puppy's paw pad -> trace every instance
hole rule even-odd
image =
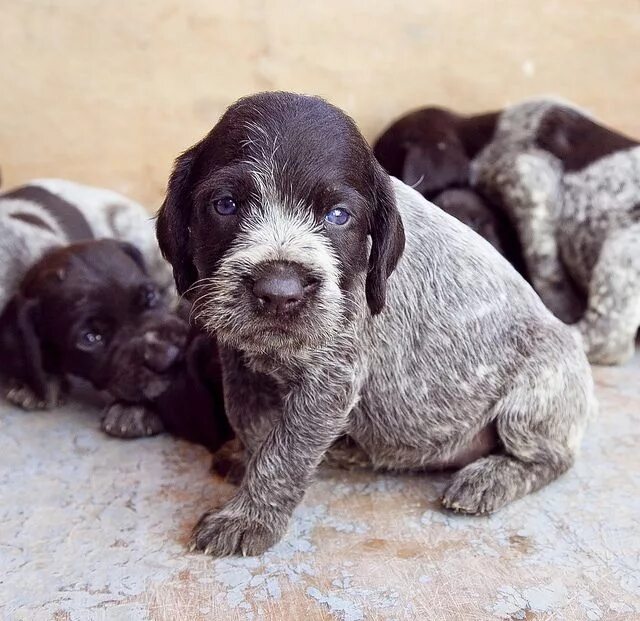
[[[509,485],[505,484],[503,480],[490,469],[479,467],[474,468],[472,464],[456,474],[443,495],[442,504],[445,508],[461,513],[478,515],[491,513],[499,509],[513,499],[514,495]]]
[[[237,554],[245,556],[251,556],[263,553],[280,539],[281,533],[247,517],[223,510],[216,512],[207,512],[200,520],[194,529],[189,546],[191,551],[199,550],[216,557],[227,556]]]
[[[101,424],[103,431],[112,436],[120,438],[137,438],[156,435],[164,431],[164,426],[161,419],[156,413],[141,405],[136,405],[115,403],[108,407]]]

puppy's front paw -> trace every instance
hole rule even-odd
[[[259,555],[279,541],[285,529],[272,524],[268,525],[248,517],[242,513],[224,508],[219,511],[212,511],[204,514],[194,529],[189,546],[191,551],[199,550],[216,557],[238,554],[245,556]]]
[[[120,438],[136,438],[155,435],[164,431],[164,426],[160,417],[154,412],[143,405],[115,402],[107,408],[101,424],[103,431],[112,436]]]
[[[47,380],[45,399],[41,399],[31,388],[26,385],[16,381],[10,381],[6,393],[6,398],[10,403],[29,411],[53,409],[62,405],[65,403],[67,386],[65,381],[53,377]]]

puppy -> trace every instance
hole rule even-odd
[[[425,108],[408,114],[396,121],[374,142],[374,155],[390,175],[397,177],[484,237],[516,267],[526,277],[519,241],[515,230],[508,218],[497,205],[491,203],[471,187],[470,178],[471,161],[482,147],[491,139],[495,126],[496,113],[467,118],[441,108]]]
[[[353,442],[375,468],[416,470],[453,465],[460,467],[443,496],[445,507],[472,514],[491,512],[555,479],[573,464],[588,416],[594,407],[592,377],[578,336],[553,316],[526,282],[484,239],[425,200],[419,193],[384,172],[350,117],[321,99],[285,93],[265,93],[244,99],[231,106],[209,134],[178,158],[156,228],[162,250],[172,264],[179,292],[193,291],[196,319],[219,339],[226,410],[232,427],[250,455],[245,475],[235,496],[222,509],[205,513],[194,530],[191,547],[216,555],[261,553],[282,537],[293,509],[299,503],[319,463],[335,443]]]
[[[569,323],[577,322],[590,362],[598,364],[621,364],[632,356],[640,321],[640,143],[601,125],[571,105],[548,99],[524,102],[506,109],[496,118],[494,134],[471,164],[471,183],[492,201],[501,204],[518,231],[531,281],[546,305],[559,317]]]
[[[17,288],[27,270],[50,249],[81,241],[100,238],[112,238],[131,243],[139,249],[153,278],[163,290],[173,290],[170,267],[162,258],[155,239],[153,222],[144,208],[130,199],[109,190],[82,185],[68,181],[55,179],[43,179],[34,181],[0,195],[0,311]]]
[[[213,452],[234,437],[225,414],[221,372],[216,340],[194,327],[189,327],[188,318],[177,314],[166,315],[149,312],[142,316],[133,333],[114,355],[112,365],[116,370],[109,385],[110,395],[117,400],[108,409],[101,425],[108,434],[124,438],[135,438],[149,435],[149,428],[159,431],[163,429],[174,435],[203,445]],[[167,366],[167,351],[174,362]]]
[[[8,385],[7,399],[26,409],[52,408],[59,402],[68,388],[67,376],[76,376],[87,380],[98,390],[117,389],[118,396],[132,402],[152,398],[164,391],[170,380],[159,375],[171,367],[181,351],[170,342],[149,338],[140,341],[133,339],[146,321],[165,322],[185,338],[188,329],[171,312],[158,287],[147,272],[141,252],[130,243],[112,240],[82,242],[48,251],[26,274],[0,316],[0,371]],[[123,352],[136,349],[144,362],[134,384],[121,362]],[[157,432],[152,417],[143,417],[144,429],[149,434]]]

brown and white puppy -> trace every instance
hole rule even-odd
[[[112,240],[99,240],[78,243],[49,251],[28,270],[0,317],[0,372],[9,385],[7,396],[10,401],[27,409],[54,407],[66,390],[68,376],[84,378],[99,390],[109,390],[117,386],[119,396],[130,401],[139,401],[155,397],[166,389],[169,380],[160,375],[173,365],[180,353],[180,348],[165,340],[154,339],[152,332],[137,340],[141,325],[152,320],[171,325],[186,339],[186,327],[173,316],[157,285],[148,274],[140,251],[129,243]],[[121,366],[122,356],[136,348],[144,362],[133,380],[132,369]],[[157,430],[151,425],[149,434]]]
[[[602,125],[571,104],[551,99],[538,99],[508,107],[496,117],[494,134],[471,163],[471,184],[492,201],[501,205],[517,229],[531,282],[547,306],[566,323],[575,323],[582,336],[589,361],[598,364],[621,364],[634,353],[636,336],[640,327],[640,143]]]
[[[178,158],[157,223],[160,246],[173,265],[179,291],[195,297],[195,317],[218,337],[227,416],[250,456],[236,495],[220,509],[206,513],[195,528],[191,546],[216,555],[260,553],[281,538],[318,465],[335,446],[353,444],[372,467],[396,470],[460,467],[444,494],[444,506],[473,514],[491,512],[557,478],[573,464],[588,416],[594,410],[592,377],[578,335],[554,317],[513,267],[480,236],[383,171],[351,118],[321,99],[286,93],[265,93],[244,99],[231,106],[205,138]]]
[[[471,187],[470,178],[471,161],[482,147],[491,139],[495,126],[496,114],[481,115],[476,117],[464,117],[445,109],[431,107],[409,113],[394,122],[375,142],[373,149],[376,157],[388,173],[400,179],[418,191],[425,197],[484,237],[524,275],[524,268],[519,241],[515,229],[499,206],[493,204]]]
[[[131,243],[139,249],[153,278],[161,288],[171,294],[173,287],[170,268],[161,255],[156,241],[153,223],[148,212],[139,204],[128,198],[110,190],[88,186],[61,179],[40,179],[0,194],[0,312],[17,288],[26,271],[49,250],[76,242],[102,238],[111,238]]]

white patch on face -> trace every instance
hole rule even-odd
[[[200,299],[196,316],[208,328],[217,332],[221,340],[231,340],[238,346],[243,346],[241,334],[247,335],[247,322],[260,322],[260,316],[239,300],[247,288],[244,282],[263,263],[280,261],[296,264],[321,281],[314,295],[313,305],[305,315],[305,337],[312,343],[325,342],[337,333],[339,320],[343,315],[343,294],[339,285],[341,275],[338,260],[329,240],[323,233],[323,226],[315,220],[311,207],[295,200],[276,186],[274,175],[274,157],[266,157],[263,161],[251,160],[252,174],[258,191],[244,208],[243,219],[234,241],[223,257],[214,275],[207,279],[207,292]]]

